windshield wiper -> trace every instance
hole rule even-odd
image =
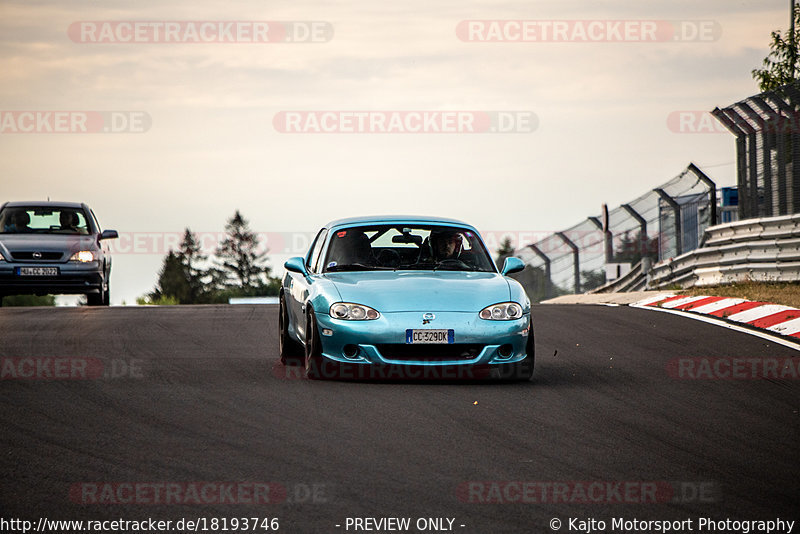
[[[350,264],[339,264],[327,267],[325,272],[333,272],[356,271],[386,270],[392,268],[384,267],[367,265],[359,263],[352,263]]]

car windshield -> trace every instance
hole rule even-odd
[[[30,233],[43,234],[88,235],[89,230],[84,212],[80,208],[24,206],[26,207],[7,207],[0,212],[0,233],[7,234],[25,234]]]
[[[496,272],[495,265],[475,231],[460,227],[425,225],[375,225],[342,229],[332,232],[324,264],[324,272],[383,270],[442,270]]]

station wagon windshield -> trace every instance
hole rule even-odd
[[[0,212],[0,233],[7,234],[51,234],[74,235],[86,235],[90,233],[85,215],[82,209],[78,208],[44,207],[27,206],[25,207],[7,207]]]

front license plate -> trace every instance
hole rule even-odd
[[[454,329],[406,329],[406,344],[450,344],[454,343]]]
[[[57,276],[59,273],[57,267],[20,267],[18,270],[18,275],[23,276]]]

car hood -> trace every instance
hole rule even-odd
[[[502,275],[496,273],[449,271],[369,271],[356,272],[326,273],[326,278],[332,282],[338,291],[343,301],[368,305],[383,313],[407,311],[459,311],[476,312],[491,304],[510,300],[510,289],[508,283]]]
[[[39,251],[42,252],[59,252],[83,250],[93,250],[96,246],[96,242],[92,235],[63,235],[41,234],[0,234],[0,250],[4,253]]]

